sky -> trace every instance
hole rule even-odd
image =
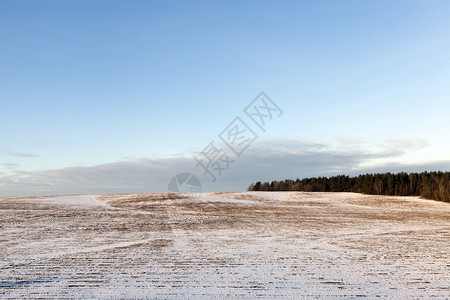
[[[1,1],[0,10],[0,196],[143,192],[165,192],[172,177],[187,171],[200,179],[204,191],[227,191],[244,190],[254,181],[375,172],[450,170],[450,123],[448,119],[450,108],[450,1],[169,1]],[[227,144],[225,136],[233,127],[236,116],[253,138],[237,156]],[[208,145],[212,143],[222,159],[206,162]],[[279,110],[265,110],[257,96],[265,92],[266,104]],[[260,108],[260,116],[245,113],[246,106],[253,107]],[[252,118],[262,117],[266,123],[263,129]],[[223,164],[220,172],[214,169],[214,162]]]

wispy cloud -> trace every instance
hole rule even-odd
[[[11,163],[3,163],[2,165],[8,168],[12,169],[16,168],[20,166],[19,164]]]
[[[26,153],[10,151],[1,151],[1,153],[7,155],[16,157],[27,158],[33,158],[38,157],[37,155]]]

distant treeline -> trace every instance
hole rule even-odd
[[[248,191],[295,191],[318,192],[353,192],[378,195],[407,196],[420,196],[424,198],[450,202],[450,172],[437,172],[407,173],[404,172],[396,174],[389,173],[379,174],[368,174],[351,177],[344,175],[329,177],[307,178],[302,179],[266,182],[257,182],[249,186]]]

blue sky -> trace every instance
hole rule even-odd
[[[205,190],[243,190],[253,181],[379,171],[419,171],[434,169],[448,170],[450,89],[450,1],[225,1],[36,1],[32,2],[4,1],[0,5],[0,195],[165,191],[171,176],[181,172],[193,172],[203,181]],[[285,113],[272,121],[265,132],[258,131],[259,138],[214,184],[202,174],[192,157],[212,141],[219,141],[218,135],[263,90]]]

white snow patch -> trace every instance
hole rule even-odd
[[[105,206],[105,204],[97,199],[97,195],[70,195],[68,196],[59,196],[40,198],[34,199],[31,201],[45,202],[43,203],[49,204],[69,206],[87,207],[100,206]]]

